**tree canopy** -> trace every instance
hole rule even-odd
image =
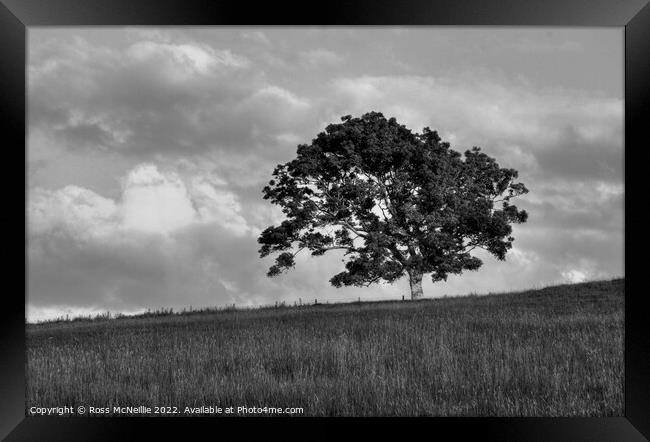
[[[263,190],[264,198],[281,207],[286,219],[277,226],[269,226],[259,237],[261,258],[279,252],[267,275],[274,276],[294,266],[296,253],[305,250],[318,257],[332,250],[342,250],[346,258],[345,269],[329,280],[336,287],[351,285],[362,286],[381,281],[393,282],[405,274],[409,276],[412,298],[422,296],[422,275],[430,274],[433,281],[445,280],[449,274],[457,274],[465,270],[477,270],[482,264],[481,259],[471,255],[472,250],[481,248],[503,261],[513,242],[511,223],[525,223],[528,214],[510,203],[511,199],[528,192],[524,184],[516,182],[518,171],[500,166],[477,146],[460,154],[428,127],[419,134],[377,112],[369,112],[358,118],[344,116],[341,123],[328,125],[311,143],[298,145],[296,158],[275,168],[270,182]]]

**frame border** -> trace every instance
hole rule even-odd
[[[442,0],[427,3],[423,0],[407,0],[399,3],[388,0],[338,0],[322,4],[314,3],[311,11],[302,3],[236,3],[223,0],[84,0],[0,0],[0,129],[11,141],[4,145],[12,153],[11,161],[24,161],[25,168],[7,167],[7,171],[25,179],[24,193],[7,192],[8,202],[15,207],[25,203],[27,188],[26,135],[26,29],[35,26],[105,26],[142,25],[165,26],[201,25],[368,25],[575,26],[625,26],[625,208],[625,382],[625,417],[603,418],[435,418],[416,420],[410,418],[372,419],[372,426],[381,432],[397,424],[437,434],[503,440],[650,441],[650,333],[646,324],[648,305],[641,290],[643,261],[633,259],[632,250],[647,250],[648,238],[640,231],[644,221],[638,205],[648,202],[641,185],[642,168],[649,163],[645,130],[650,106],[650,7],[647,0],[524,0],[483,1],[479,0]],[[25,417],[25,301],[7,288],[0,344],[0,435],[8,440],[41,440],[45,433],[52,440],[130,440],[157,435],[185,437],[198,429],[211,431],[237,428],[238,436],[248,435],[254,429],[275,429],[287,418],[249,418],[244,422],[256,424],[243,426],[236,419],[148,418],[91,418]],[[3,248],[8,275],[18,275],[21,267],[26,278],[21,281],[25,295],[27,265],[25,248],[22,262],[16,259],[23,244],[18,235],[8,235],[13,247]],[[301,418],[292,422],[292,428],[306,435],[335,429],[340,419]],[[24,211],[22,217],[4,218],[12,232],[23,231],[27,240]]]

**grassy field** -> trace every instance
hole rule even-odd
[[[624,279],[551,287],[516,293],[403,302],[362,303],[262,309],[39,324],[27,326],[27,406],[177,406],[180,412],[186,406],[303,407],[304,415],[565,416],[623,416],[623,385]]]

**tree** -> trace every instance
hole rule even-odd
[[[281,207],[286,219],[277,226],[269,226],[259,237],[261,257],[280,252],[267,275],[274,276],[294,266],[296,253],[306,249],[315,257],[332,250],[342,250],[347,258],[344,271],[333,276],[330,281],[333,286],[364,286],[381,281],[392,282],[408,274],[412,300],[422,296],[422,277],[430,272],[433,282],[445,280],[449,274],[458,274],[465,270],[477,270],[483,262],[469,253],[477,248],[486,250],[502,261],[513,242],[511,223],[525,223],[528,214],[509,203],[512,198],[529,192],[523,184],[514,182],[519,173],[513,169],[503,168],[476,146],[461,155],[427,126],[420,135],[377,112],[370,112],[358,118],[343,116],[342,123],[329,125],[311,143],[297,146],[297,158],[274,168],[273,178],[263,190],[264,198]]]

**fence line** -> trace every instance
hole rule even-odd
[[[156,309],[147,309],[138,313],[126,313],[106,311],[94,314],[82,315],[71,317],[68,315],[55,318],[42,320],[34,322],[33,324],[77,321],[108,320],[124,318],[130,318],[179,315],[185,314],[200,313],[222,312],[227,311],[242,311],[262,309],[299,307],[305,307],[318,305],[351,304],[371,302],[394,302],[410,300],[410,296],[401,295],[393,296],[371,297],[341,297],[322,299],[319,302],[318,298],[310,299],[299,298],[293,301],[276,301],[270,304],[258,304],[238,305],[235,303],[218,306],[194,307],[192,306],[174,309],[173,307],[160,307]]]

